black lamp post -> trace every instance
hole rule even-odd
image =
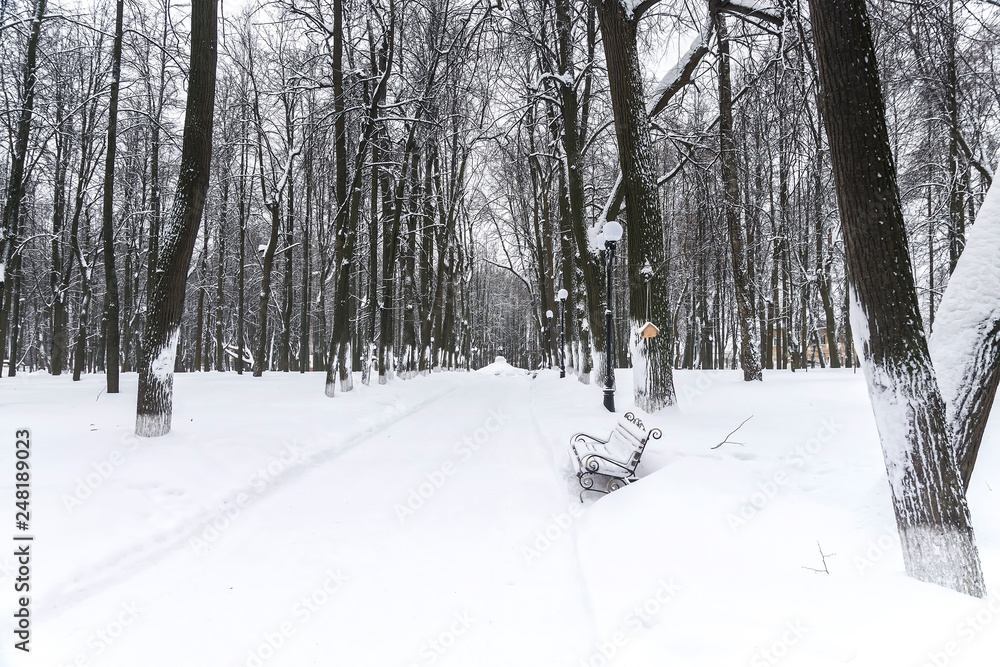
[[[614,372],[612,360],[613,318],[612,305],[613,301],[612,286],[612,271],[616,242],[622,238],[623,232],[622,226],[613,220],[604,224],[602,233],[605,242],[607,295],[606,318],[606,352],[605,367],[606,373],[604,393],[604,407],[611,412],[615,412],[614,397]]]
[[[565,378],[566,373],[565,370],[565,302],[568,297],[568,291],[565,289],[560,289],[557,295],[557,299],[560,305],[560,378]]]
[[[546,352],[545,356],[548,358],[548,369],[552,368],[551,342],[552,333],[551,331],[553,314],[552,310],[547,310],[546,313],[547,324],[546,328],[544,345]]]

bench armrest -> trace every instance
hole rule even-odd
[[[581,468],[584,472],[597,473],[601,473],[601,462],[605,463],[620,469],[630,474],[634,473],[635,467],[629,467],[632,461],[624,462],[614,460],[596,453],[592,453],[584,456],[580,459]]]
[[[600,444],[607,444],[610,439],[601,439],[585,433],[577,433],[571,437],[571,443],[578,444],[585,444],[588,442],[594,442]]]

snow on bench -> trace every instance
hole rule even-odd
[[[659,439],[663,432],[658,428],[647,430],[640,419],[633,412],[627,412],[619,422],[608,438],[604,440],[584,433],[577,433],[571,439],[571,448],[579,482],[582,488],[580,495],[581,501],[584,492],[589,490],[601,493],[609,493],[636,480],[635,473],[645,447],[650,438]],[[603,490],[595,485],[599,477],[608,478]]]

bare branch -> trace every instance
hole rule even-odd
[[[717,449],[723,445],[726,444],[744,445],[745,443],[729,441],[729,438],[739,430],[754,416],[752,415],[747,418],[735,429],[725,436],[724,440],[711,448],[712,450]]]

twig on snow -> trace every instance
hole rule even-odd
[[[723,441],[712,447],[713,450],[718,448],[725,444],[743,445],[746,443],[730,441],[729,438],[739,430],[748,421],[754,416],[752,414],[742,422],[737,428],[732,431],[725,437]]]
[[[826,558],[837,555],[835,554],[825,554],[823,551],[819,541],[817,541],[817,546],[822,559],[823,567],[822,569],[819,569],[806,566],[802,566],[803,568],[811,571],[815,573],[823,573],[830,574],[827,563]]]

